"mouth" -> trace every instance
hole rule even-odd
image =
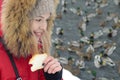
[[[41,37],[43,33],[44,32],[35,32],[34,30],[34,34],[38,37]]]

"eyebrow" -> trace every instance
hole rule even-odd
[[[44,18],[43,16],[39,16],[39,17]]]

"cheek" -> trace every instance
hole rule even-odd
[[[31,25],[33,27],[31,27],[33,31],[38,29],[39,25],[35,23]]]
[[[49,23],[45,22],[44,27],[45,30],[47,30],[48,24]]]

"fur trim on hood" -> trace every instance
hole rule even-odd
[[[2,15],[1,19],[2,25],[3,36],[6,46],[10,51],[10,52],[16,56],[22,56],[24,57],[30,55],[30,54],[39,53],[38,45],[35,41],[34,36],[33,36],[31,31],[30,28],[30,24],[28,15],[29,13],[35,5],[37,1],[35,0],[3,0],[2,11]],[[53,21],[55,18],[55,14],[53,14],[50,21],[49,20],[48,27],[48,32],[46,34],[48,38],[46,42],[43,41],[43,48],[44,52],[45,52],[49,54],[50,52],[49,53],[50,46],[51,40],[50,42],[51,36],[51,31],[52,33],[51,29],[53,25]],[[55,6],[57,6],[58,2],[58,0],[53,1],[55,2]],[[47,49],[45,49],[46,45],[48,46]]]

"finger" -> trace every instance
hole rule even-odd
[[[54,74],[57,72],[61,71],[62,69],[62,67],[59,63],[59,66],[55,67],[54,70],[53,69],[51,73]]]
[[[52,58],[54,57],[49,56],[43,61],[44,65],[46,65],[55,58]]]
[[[57,61],[55,64],[51,65],[49,69],[48,68],[48,73],[52,73],[53,72],[55,68],[59,67],[60,65]]]
[[[56,74],[54,73],[58,72],[62,70],[62,66],[58,66],[55,68],[54,69],[52,72],[52,74]]]
[[[46,72],[50,69],[48,68],[52,68],[50,67],[55,64],[57,61],[54,59],[50,61],[46,64],[45,63],[44,70]]]

